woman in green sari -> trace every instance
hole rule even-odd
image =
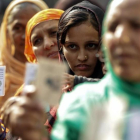
[[[57,140],[63,139],[68,140],[86,139],[105,140],[136,140],[140,139],[140,135],[138,131],[140,127],[140,65],[140,40],[139,42],[140,34],[140,0],[114,0],[111,4],[108,11],[104,24],[103,49],[106,55],[106,63],[108,70],[108,72],[104,78],[100,82],[96,83],[86,83],[78,86],[69,94],[64,95],[59,108],[57,120],[54,126],[52,133],[52,139]]]

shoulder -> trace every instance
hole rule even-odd
[[[60,103],[60,105],[58,111],[60,118],[65,116],[66,117],[65,115],[70,113],[70,112],[75,110],[77,111],[81,109],[85,109],[88,114],[88,107],[90,110],[90,106],[93,104],[106,97],[106,89],[108,88],[108,84],[106,83],[110,82],[108,80],[108,76],[95,83],[94,82],[88,83],[84,83],[77,86],[76,86],[72,92],[64,94]]]

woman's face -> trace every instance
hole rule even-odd
[[[140,9],[140,1],[136,0],[133,1],[129,0],[125,0],[121,2],[122,3],[112,5],[112,6],[107,17],[106,23],[107,27],[107,31],[105,34],[104,39],[104,43],[107,48],[107,52],[112,66],[114,71],[117,75],[125,80],[135,82],[140,82]]]
[[[68,31],[66,35],[65,43],[63,46],[63,52],[65,57],[67,61],[69,66],[74,73],[74,74],[82,76],[90,77],[94,71],[95,66],[97,61],[96,54],[98,51],[99,36],[98,31],[95,30],[91,24],[92,23],[86,22],[83,23],[74,27],[71,27]]]
[[[49,20],[44,22],[43,22],[37,25],[33,30],[31,34],[31,43],[33,47],[33,50],[37,59],[42,56],[45,57],[53,59],[57,59],[59,58],[58,55],[58,49],[56,36],[58,28],[58,20]]]
[[[11,43],[13,43],[15,47],[15,52],[21,54],[19,55],[24,55],[25,39],[25,31],[26,25],[30,18],[35,15],[38,11],[38,9],[37,9],[33,6],[29,6],[21,9],[17,8],[13,9],[13,15],[10,17],[12,17],[11,21],[8,25],[8,30],[9,36],[12,41]]]

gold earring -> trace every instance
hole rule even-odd
[[[88,58],[86,55],[85,57],[86,61]]]

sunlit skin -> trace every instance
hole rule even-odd
[[[13,20],[8,26],[8,32],[10,38],[11,38],[13,45],[14,43],[15,49],[14,58],[24,63],[28,60],[25,57],[24,53],[25,43],[25,31],[26,25],[30,18],[38,12],[38,8],[36,9],[37,8],[33,6],[29,6],[27,7],[26,7],[22,9],[15,9],[16,11],[14,13]]]
[[[104,39],[104,43],[107,48],[108,54],[110,60],[115,73],[120,77],[125,80],[133,82],[140,82],[140,1],[138,0],[130,1],[132,0],[122,0],[122,1],[114,3],[112,5],[106,20],[107,31],[105,34]]]
[[[45,21],[36,26],[33,30],[31,34],[31,41],[35,55],[36,55],[37,59],[40,57],[44,57],[54,59],[58,59],[58,49],[56,35],[58,27],[58,20],[48,20],[50,21]]]
[[[97,32],[89,21],[88,21],[76,26],[69,29],[66,35],[65,43],[63,46],[63,52],[66,59],[69,65],[69,66],[76,76],[77,75],[89,77],[91,76],[94,70],[97,60],[96,56],[95,56],[98,51],[98,44],[99,40],[98,31]]]

